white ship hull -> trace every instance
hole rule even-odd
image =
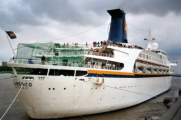
[[[31,75],[17,75],[17,78],[13,80],[15,86],[18,92],[22,82],[24,82],[24,86],[19,94],[19,98],[24,108],[30,117],[33,118],[39,119],[58,118],[76,116],[94,114],[120,109],[135,105],[143,102],[147,100],[168,90],[171,84],[171,80],[172,76],[155,77],[125,78],[104,78],[104,82],[102,85],[98,85],[93,82],[94,77],[74,77],[66,76],[68,77],[62,76],[64,77],[58,76],[43,76],[45,78],[40,78],[41,76],[32,76],[35,80],[24,80],[21,78],[26,76],[31,77]]]

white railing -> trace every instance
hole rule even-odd
[[[25,64],[30,64],[45,65],[50,65],[63,66],[78,67],[83,67],[86,65],[84,63],[72,62],[65,62],[53,61],[49,60],[51,61],[47,60],[43,61],[40,59],[14,59],[16,60],[12,61],[12,63]]]
[[[105,57],[109,57],[114,58],[114,55],[113,54],[103,53],[91,51],[86,51],[85,54],[90,55],[101,56]]]
[[[64,52],[36,52],[35,56],[44,56],[42,55],[47,56],[53,56],[51,57],[56,56],[58,57],[59,55],[59,57],[70,56],[84,56],[84,51],[68,51]]]

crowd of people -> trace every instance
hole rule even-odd
[[[115,52],[106,50],[102,52],[101,52],[97,49],[93,50],[89,50],[85,53],[89,55],[103,56],[108,57],[112,57],[113,59],[114,55],[114,53]]]
[[[110,63],[106,62],[108,63],[103,62],[101,63],[102,64],[93,62],[88,61],[87,63],[86,61],[86,68],[90,68],[103,69],[116,70],[121,70],[123,66],[119,66],[121,65],[117,63],[118,64]]]
[[[141,47],[136,45],[127,45],[123,43],[116,42],[109,40],[106,41],[106,40],[103,41],[98,42],[100,41],[97,42],[93,42],[93,46],[96,47],[101,47],[105,45],[108,46],[115,46],[119,47],[130,48],[135,49],[133,48],[138,49],[145,49]],[[86,44],[87,46],[87,41]]]
[[[72,46],[70,47],[74,46],[77,47],[78,45],[78,43],[72,43],[72,45],[68,43],[64,43],[63,45],[58,43],[56,43],[53,45],[57,48],[66,47]]]

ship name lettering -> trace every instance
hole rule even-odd
[[[25,82],[27,83],[19,82],[14,82],[15,88],[17,88],[21,89],[19,88],[24,89],[28,89],[28,87],[32,87],[32,83]]]

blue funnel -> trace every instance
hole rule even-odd
[[[123,10],[117,9],[113,9],[115,10],[107,10],[107,11],[111,16],[112,17],[111,20],[109,35],[108,40],[109,40],[122,43],[128,43],[127,38],[127,33],[126,29],[127,25],[125,19],[125,14]]]

